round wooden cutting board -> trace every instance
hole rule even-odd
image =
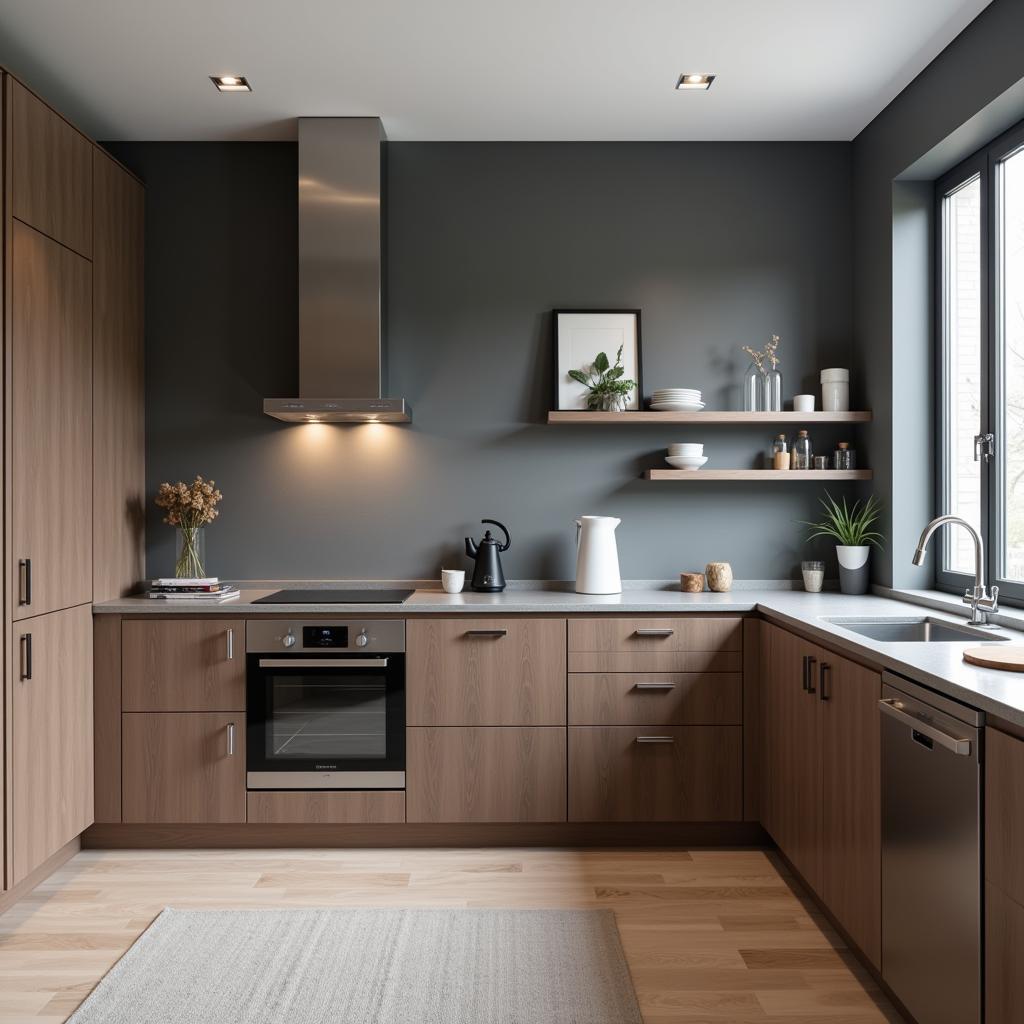
[[[1024,644],[1013,646],[989,646],[972,648],[964,651],[963,657],[966,662],[988,668],[1009,671],[1024,672]]]

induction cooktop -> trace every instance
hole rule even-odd
[[[297,589],[281,590],[257,599],[250,603],[291,604],[396,604],[405,602],[415,591],[408,589],[324,589]]]

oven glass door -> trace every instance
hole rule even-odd
[[[248,707],[247,766],[249,771],[296,771],[319,772],[346,771],[404,771],[404,655],[369,657],[304,654],[291,657],[250,655],[248,669]]]

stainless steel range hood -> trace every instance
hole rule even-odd
[[[382,336],[382,261],[383,225],[382,185],[386,137],[379,117],[299,118],[299,397],[264,400],[264,413],[287,422],[411,422],[411,411],[403,399],[383,397],[386,384],[386,364]]]

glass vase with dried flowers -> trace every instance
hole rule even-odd
[[[198,474],[191,484],[180,482],[176,484],[161,483],[154,503],[160,508],[165,510],[164,522],[177,528],[177,536],[175,574],[176,578],[203,578],[205,574],[205,540],[202,527],[214,520],[219,513],[216,507],[222,498],[222,493],[216,488],[213,480],[207,481]]]
[[[780,360],[776,352],[781,338],[773,333],[763,351],[753,349],[749,346],[744,346],[743,351],[752,357],[752,361],[745,375],[743,387],[744,411],[782,411],[782,376],[778,368]]]

